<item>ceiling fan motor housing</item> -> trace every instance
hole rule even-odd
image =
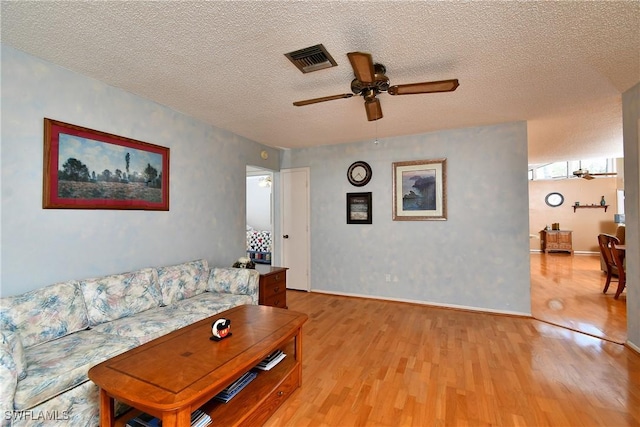
[[[389,78],[385,75],[386,69],[384,65],[376,63],[374,66],[375,73],[374,76],[374,81],[370,83],[364,83],[356,78],[352,80],[351,85],[351,89],[354,94],[366,96],[367,92],[367,89],[373,89],[376,95],[381,92],[386,92],[389,87]]]

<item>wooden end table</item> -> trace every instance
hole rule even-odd
[[[260,265],[256,265],[256,270],[260,272],[259,285],[259,304],[283,308],[287,308],[286,295],[287,284],[286,281],[287,272],[288,268],[283,267]]]
[[[301,385],[302,361],[302,326],[308,318],[306,314],[265,306],[244,305],[225,311],[137,347],[91,368],[87,376],[100,387],[100,426],[124,425],[134,414],[128,413],[114,420],[114,399],[161,419],[163,427],[189,427],[191,413],[199,408],[211,415],[214,425],[259,425],[265,422],[287,397]],[[288,355],[271,370],[262,372],[244,389],[226,404],[215,401],[213,397],[236,379],[259,363],[263,358],[277,349],[282,350]],[[218,342],[210,341],[212,321],[222,317],[230,319],[232,336]]]

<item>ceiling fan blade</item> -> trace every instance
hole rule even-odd
[[[383,116],[379,99],[375,98],[369,100],[365,100],[365,107],[367,115],[368,121],[374,121],[382,118]]]
[[[294,102],[293,103],[294,106],[303,106],[316,103],[322,102],[339,99],[345,98],[349,98],[353,96],[354,95],[350,93],[346,93],[344,94],[336,95],[317,98],[300,101]]]
[[[596,176],[615,176],[618,174],[616,173],[587,173],[581,176],[581,177],[588,180],[592,180],[595,179]]]
[[[589,180],[591,180],[595,179],[595,176],[616,176],[617,174],[616,172],[604,173],[589,173],[589,171],[587,170],[579,169],[575,171],[574,170],[573,175],[577,177]]]
[[[399,85],[389,86],[388,93],[392,95],[419,94],[427,93],[446,92],[454,91],[459,85],[458,79],[452,79],[448,80],[436,81]]]
[[[351,52],[347,54],[353,69],[356,77],[360,82],[365,83],[373,83],[375,80],[375,74],[373,61],[371,55],[367,53],[359,52]]]

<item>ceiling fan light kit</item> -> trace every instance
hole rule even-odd
[[[353,69],[355,77],[351,83],[351,90],[353,94],[334,95],[294,102],[293,106],[303,106],[337,99],[348,98],[358,94],[364,98],[365,110],[369,121],[379,120],[383,117],[381,105],[377,95],[383,92],[393,95],[423,94],[455,91],[459,85],[458,79],[424,82],[390,86],[389,79],[386,75],[386,68],[383,64],[374,63],[371,54],[362,52],[349,52],[347,56]]]

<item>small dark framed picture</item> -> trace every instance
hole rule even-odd
[[[372,224],[372,192],[363,192],[361,193],[346,193],[346,200],[347,224]]]

